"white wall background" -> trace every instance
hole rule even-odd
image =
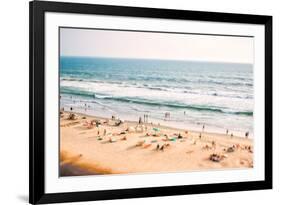
[[[29,44],[28,21],[28,0],[3,1],[0,4],[0,21],[1,25],[0,38],[0,141],[0,204],[27,204],[28,198],[28,109],[28,71],[28,48]],[[281,170],[280,169],[280,124],[281,108],[280,92],[281,82],[279,79],[281,72],[281,63],[279,59],[281,51],[280,45],[281,27],[281,7],[278,0],[258,0],[254,1],[246,0],[155,0],[151,1],[135,0],[71,0],[74,2],[81,2],[101,4],[135,6],[209,11],[258,14],[273,15],[273,60],[274,74],[273,78],[274,94],[274,190],[211,194],[150,198],[92,202],[80,203],[78,204],[103,204],[114,205],[145,204],[208,204],[227,205],[238,204],[253,203],[266,204],[276,204],[280,203],[281,197],[280,190],[281,186],[280,177]]]

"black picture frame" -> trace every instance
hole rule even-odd
[[[30,134],[29,152],[29,203],[34,204],[83,201],[130,198],[193,194],[238,191],[268,189],[272,189],[272,17],[259,15],[237,14],[208,12],[177,10],[148,8],[144,8],[117,6],[111,6],[87,4],[54,2],[38,1],[32,1],[29,5],[30,18],[29,21],[30,28],[29,32],[30,54],[29,58],[30,64],[30,83],[29,87],[30,97],[29,117],[30,126],[29,130]],[[232,23],[255,24],[264,25],[265,29],[265,111],[265,180],[261,181],[253,181],[229,183],[205,184],[174,186],[112,190],[100,191],[89,191],[66,193],[45,193],[45,166],[44,162],[45,152],[44,140],[45,126],[45,81],[44,62],[45,64],[44,52],[45,12],[55,12],[85,14],[95,14],[115,16],[147,17],[152,18],[191,20]]]

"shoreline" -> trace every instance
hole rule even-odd
[[[150,125],[152,122],[152,125],[156,126],[160,126],[164,128],[166,128],[185,131],[186,130],[190,130],[194,132],[202,133],[202,126],[205,125],[205,133],[213,134],[222,136],[227,137],[226,133],[226,129],[216,127],[208,125],[206,125],[203,123],[196,123],[192,124],[187,123],[187,124],[183,126],[177,126],[178,122],[176,121],[171,121],[167,120],[167,121],[160,119],[161,120],[152,118],[149,119],[150,122],[144,123],[142,124],[146,124]],[[83,116],[96,118],[103,119],[107,119],[110,117],[106,117],[98,115],[94,115],[86,111],[85,111],[81,108],[75,108],[78,110],[72,111],[69,108],[63,112],[70,112],[74,113],[78,115],[83,115]],[[230,136],[232,132],[233,136],[233,137],[237,137],[246,139],[245,136],[245,132],[229,129],[228,128],[229,132],[228,136]],[[254,137],[252,132],[250,132],[248,139],[252,139],[252,141]],[[131,120],[124,120],[125,122],[136,123],[137,123],[137,121]],[[164,124],[162,123],[167,123],[170,125]],[[187,129],[184,128],[185,126]]]
[[[73,112],[64,111],[60,120],[60,170],[62,169],[69,174],[61,174],[61,176],[80,176],[85,175],[110,174],[144,173],[188,171],[237,168],[253,167],[253,154],[242,149],[243,146],[253,146],[253,139],[247,139],[236,136],[231,137],[224,134],[207,132],[201,133],[197,131],[180,129],[161,125],[146,123],[140,124],[147,127],[147,131],[137,132],[128,132],[125,134],[120,134],[131,127],[138,126],[138,122],[132,121],[125,121],[119,126],[110,125],[114,122],[111,119]],[[222,150],[229,148],[232,145],[238,145],[242,148],[226,155],[238,155],[234,157],[227,156],[228,159],[222,160],[219,163],[208,160],[208,156],[213,153],[226,153]],[[87,128],[84,124],[90,120],[108,121],[108,124],[102,124],[100,128],[95,127]],[[170,146],[164,151],[155,151],[157,143],[162,145],[166,143]],[[67,117],[70,113],[77,115],[77,119],[72,120],[68,120]],[[143,140],[147,141],[140,147],[136,147],[136,144]],[[102,132],[105,128],[111,134],[102,136]],[[170,137],[175,136],[179,133],[183,136],[180,139]],[[165,141],[164,135],[168,136],[169,142]],[[215,148],[210,148],[215,141]],[[161,131],[153,131],[154,127]],[[194,159],[189,159],[189,156],[194,156]],[[121,139],[126,135],[126,140]],[[228,162],[232,157],[233,161]],[[144,135],[149,132],[149,136]],[[101,136],[101,141],[97,138]],[[154,134],[160,136],[153,136]],[[204,146],[208,148],[203,149]]]
[[[141,123],[143,124],[156,126],[169,129],[175,130],[179,130],[183,131],[190,130],[191,132],[202,133],[202,132],[202,131],[194,129],[191,129],[195,127],[193,127],[190,129],[186,129],[175,127],[170,126],[161,124],[159,125],[156,123]],[[66,113],[73,113],[78,115],[87,117],[91,118],[95,118],[105,120],[110,118],[99,116],[97,116],[93,115],[82,112],[70,111],[63,111]],[[204,133],[210,134],[221,135],[221,137],[230,137],[230,134],[227,135],[223,133],[219,132],[209,131],[205,132],[203,132]],[[238,138],[247,139],[243,136],[239,135],[233,135],[233,138]],[[135,124],[133,123],[138,123],[138,122],[131,120],[124,120],[124,122],[130,123]],[[249,137],[248,139],[251,140],[253,140],[253,138]],[[189,126],[188,124],[187,127]]]

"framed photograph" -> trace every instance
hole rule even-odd
[[[222,13],[131,7],[33,1],[30,5],[30,200],[32,204],[130,198],[249,190],[268,189],[272,188],[272,16]]]

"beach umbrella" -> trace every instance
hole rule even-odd
[[[169,141],[176,142],[176,138],[171,138],[173,139],[169,139],[171,140]]]
[[[155,128],[154,126],[153,130],[155,131],[155,136],[157,131],[158,132],[161,130],[159,128]]]
[[[160,131],[160,129],[159,128],[155,128],[154,126],[153,130],[156,131]]]

